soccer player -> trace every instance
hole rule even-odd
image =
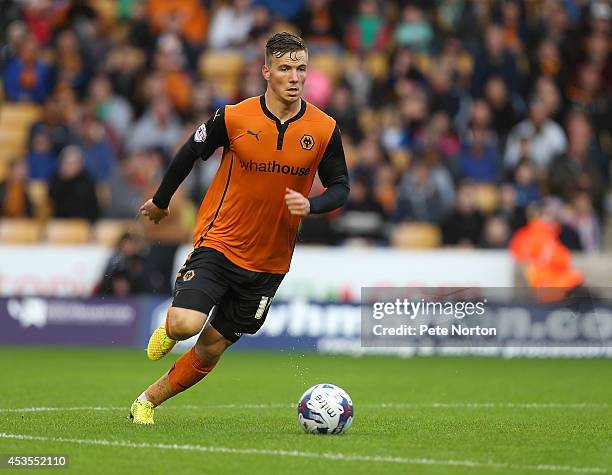
[[[173,301],[168,310],[165,324],[157,328],[150,337],[147,352],[149,359],[156,360],[166,355],[178,341],[200,333],[196,344],[173,364],[169,371],[144,391],[132,404],[130,416],[134,423],[153,424],[155,407],[198,382],[213,370],[224,351],[246,333],[256,333],[263,324],[274,296],[289,268],[301,219],[311,213],[323,213],[342,207],[349,194],[348,174],[339,130],[334,120],[301,97],[307,72],[308,52],[302,39],[286,32],[273,35],[266,44],[262,73],[268,85],[264,95],[247,99],[238,104],[220,108],[206,123],[201,125],[176,154],[154,196],[141,207],[141,213],[157,224],[168,216],[171,197],[189,173],[198,157],[205,160],[219,147],[224,147],[221,164],[199,210],[194,233],[194,248],[177,276]],[[307,198],[317,171],[326,190],[318,196]]]

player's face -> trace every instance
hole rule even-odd
[[[287,53],[280,57],[271,56],[270,65],[264,65],[263,70],[264,77],[268,83],[269,90],[285,103],[291,103],[299,100],[303,92],[304,83],[306,79],[306,73],[308,57],[306,51],[297,51],[299,52]]]

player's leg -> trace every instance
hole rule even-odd
[[[170,352],[177,342],[190,338],[200,332],[206,320],[206,314],[189,308],[179,308],[170,306],[168,309],[165,323],[160,325],[152,334],[147,345],[147,355],[150,360],[159,360]]]
[[[172,397],[196,384],[212,371],[223,353],[233,342],[222,336],[212,325],[208,324],[201,333],[195,346],[180,357],[173,365],[168,372],[151,385],[147,389],[133,404],[131,410],[131,417],[135,423],[144,424],[154,424],[153,416],[154,408]]]
[[[177,340],[186,339],[200,332],[212,308],[226,292],[227,286],[222,268],[219,264],[221,254],[210,249],[199,249],[189,256],[186,263],[177,277],[173,302],[168,312],[166,324],[160,326],[154,333],[160,334],[160,346],[166,346],[160,350],[164,355],[168,353]],[[167,373],[143,392],[132,406],[131,416],[135,423],[153,424],[153,411],[155,406],[194,384],[208,374],[222,353],[231,342],[224,345],[217,334],[208,328],[203,331],[201,340],[209,344],[212,348],[207,352],[201,352],[201,357],[194,348],[181,356]]]
[[[161,404],[168,399],[196,384],[212,371],[223,353],[232,343],[223,336],[209,324],[202,332],[197,341],[196,345],[179,358],[167,373],[149,387],[145,392],[146,398],[156,406]]]
[[[176,277],[174,297],[172,304],[168,311],[165,323],[157,327],[150,337],[147,347],[147,357],[152,360],[158,360],[167,355],[179,340],[185,340],[200,332],[206,320],[206,316],[214,304],[215,300],[221,297],[226,290],[226,286],[223,276],[219,273],[218,254],[209,249],[200,248],[190,253]]]

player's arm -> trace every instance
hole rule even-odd
[[[328,212],[343,206],[347,199],[350,190],[346,162],[339,129],[336,125],[323,157],[317,170],[322,183],[326,188],[325,192],[315,197],[307,198],[297,191],[286,188],[285,201],[291,214],[304,217],[312,213],[318,214]]]
[[[229,146],[229,141],[225,121],[225,108],[221,107],[205,124],[202,124],[177,152],[165,174],[159,187],[152,199],[148,200],[140,209],[141,213],[157,223],[169,214],[168,207],[172,197],[180,185],[191,171],[195,162],[199,158],[205,160],[209,158],[217,148]]]
[[[350,189],[347,167],[339,127],[336,125],[323,157],[318,168],[319,177],[323,185],[327,189],[320,195],[309,198],[310,206],[310,213],[318,214],[328,212],[341,207],[346,203]]]

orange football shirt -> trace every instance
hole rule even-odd
[[[303,100],[299,114],[283,124],[266,108],[264,96],[248,99],[238,104],[225,107],[224,120],[229,145],[225,145],[220,166],[199,210],[194,235],[194,247],[204,246],[216,249],[232,262],[241,267],[255,272],[280,273],[288,272],[301,218],[291,215],[285,203],[285,189],[290,188],[308,197],[319,165],[324,155],[336,126],[336,121],[311,104]],[[206,131],[204,127],[202,140],[206,140]]]

